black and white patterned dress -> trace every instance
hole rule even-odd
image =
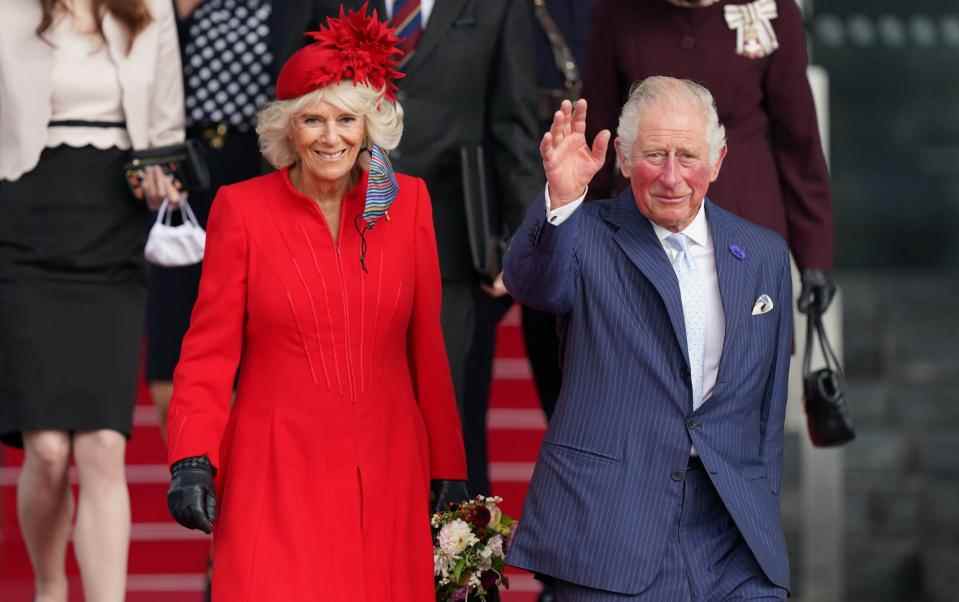
[[[242,131],[253,130],[256,112],[271,98],[273,56],[269,47],[271,3],[264,0],[216,0],[203,2],[193,14],[189,30],[189,38],[184,48],[184,70],[186,89],[186,112],[189,125],[201,125],[225,123]]]

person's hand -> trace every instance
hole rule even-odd
[[[540,145],[540,151],[548,184],[551,209],[556,209],[569,203],[584,194],[587,186],[604,163],[611,134],[608,129],[599,132],[594,139],[591,148],[587,143],[585,135],[586,125],[587,103],[585,99],[579,99],[574,106],[570,101],[564,99],[559,110],[555,113],[550,130],[544,135]]]
[[[202,0],[175,0],[177,16],[180,20],[188,18],[202,2]]]
[[[139,172],[137,176],[130,179],[129,183],[135,197],[145,201],[151,210],[157,210],[166,198],[174,207],[181,202],[183,195],[177,182],[172,176],[165,173],[159,166],[153,165],[145,168]]]
[[[797,307],[799,311],[805,314],[812,312],[819,315],[823,315],[831,303],[836,293],[837,288],[829,272],[819,269],[803,269],[800,274],[801,278],[801,290],[797,302]]]
[[[480,283],[482,290],[488,295],[493,298],[498,298],[507,295],[508,293],[504,283],[502,270],[491,284]]]
[[[469,499],[470,497],[467,487],[466,481],[450,480],[433,480],[431,483],[432,513],[448,510],[450,504],[458,504]]]
[[[213,482],[214,470],[206,456],[196,456],[183,459],[173,464],[171,468],[172,477],[167,496],[168,509],[178,523],[190,529],[198,529],[208,534],[212,532],[212,528],[216,518],[216,500]]]

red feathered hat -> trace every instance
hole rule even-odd
[[[277,79],[276,96],[277,100],[288,100],[345,80],[366,84],[377,90],[383,90],[387,99],[394,102],[397,88],[394,82],[405,75],[396,69],[403,51],[395,46],[399,40],[394,29],[379,20],[376,10],[367,15],[367,1],[358,10],[346,13],[341,5],[339,18],[328,18],[326,26],[317,31],[305,34],[316,41],[295,52],[282,68]]]

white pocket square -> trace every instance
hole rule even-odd
[[[767,294],[763,294],[757,298],[752,310],[752,314],[753,316],[765,314],[773,310],[774,304],[771,298]]]

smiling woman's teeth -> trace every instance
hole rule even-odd
[[[322,159],[327,160],[337,160],[345,154],[346,150],[344,149],[335,153],[329,153],[318,151],[314,152]]]

